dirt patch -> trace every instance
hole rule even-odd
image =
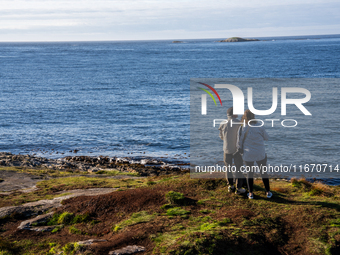
[[[234,219],[244,218],[248,219],[254,216],[254,213],[251,211],[244,209],[234,209],[236,210],[231,210],[226,212],[225,216],[229,218]]]
[[[31,188],[38,182],[44,179],[43,177],[37,176],[31,174],[23,173],[19,173],[14,171],[0,170],[0,178],[4,180],[5,181],[0,182],[0,191],[4,191],[7,192],[11,191],[16,190]],[[8,193],[3,193],[6,194]]]
[[[109,239],[107,243],[103,243],[96,245],[91,246],[91,250],[96,254],[107,254],[111,251],[115,249],[119,249],[125,247],[129,245],[135,245],[142,246],[146,248],[144,253],[137,253],[140,254],[144,254],[152,251],[154,245],[150,239],[150,235],[152,235],[162,231],[164,227],[159,223],[153,222],[155,223],[151,223],[140,225],[136,225],[131,227],[128,231],[124,231],[115,235],[110,241]]]
[[[100,218],[103,217],[103,218],[112,217],[116,213],[121,212],[128,213],[143,210],[153,209],[162,205],[166,202],[164,198],[165,191],[160,189],[140,188],[121,191],[119,191],[104,195],[98,196],[80,197],[72,198],[68,199],[63,202],[64,206],[60,210],[76,213],[95,215]]]

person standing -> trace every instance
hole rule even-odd
[[[243,150],[243,159],[245,162],[247,169],[247,182],[249,191],[248,196],[249,200],[254,198],[253,189],[253,182],[254,172],[248,170],[252,170],[255,162],[256,162],[260,171],[263,183],[265,187],[266,193],[267,198],[271,198],[272,194],[270,190],[269,177],[267,173],[262,173],[262,166],[266,166],[267,162],[267,157],[265,151],[264,141],[268,141],[269,137],[264,127],[259,124],[255,119],[255,115],[249,110],[246,110],[241,120],[246,126],[241,127],[241,130],[238,134],[237,148]]]
[[[243,183],[245,179],[241,173],[240,169],[243,164],[242,156],[238,153],[234,155],[237,149],[237,137],[238,131],[240,127],[240,122],[237,118],[238,116],[233,114],[233,106],[227,110],[227,115],[228,121],[220,123],[219,132],[219,136],[223,141],[224,162],[227,168],[226,174],[226,178],[228,183],[228,192],[234,192],[237,194],[242,194],[246,192],[246,190],[242,188]],[[237,191],[234,185],[234,177],[231,171],[233,160],[236,168],[235,177],[236,175],[236,183]]]

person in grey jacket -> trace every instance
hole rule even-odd
[[[233,115],[233,109],[232,107],[227,110],[227,115],[228,121],[220,123],[219,132],[219,137],[223,140],[224,162],[227,167],[232,166],[233,160],[236,168],[236,174],[235,172],[236,179],[236,183],[237,191],[234,185],[234,180],[233,173],[228,171],[226,173],[226,177],[229,186],[228,189],[229,192],[234,192],[237,194],[242,194],[246,192],[242,187],[243,183],[246,180],[240,170],[243,163],[242,157],[240,154],[234,155],[237,149],[237,133],[240,126],[240,122],[237,118],[237,115]]]
[[[247,169],[247,182],[249,191],[248,196],[249,199],[253,199],[254,196],[253,191],[253,180],[254,172],[250,171],[256,162],[260,170],[263,182],[265,187],[267,199],[272,197],[272,193],[270,192],[269,177],[267,173],[262,173],[262,166],[265,166],[267,162],[267,157],[265,151],[264,141],[268,141],[269,137],[263,126],[262,126],[255,120],[255,116],[250,110],[246,110],[242,118],[241,122],[245,122],[245,126],[240,127],[240,132],[238,132],[238,136],[237,147],[243,149],[243,159],[245,162]]]

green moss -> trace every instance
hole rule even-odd
[[[173,191],[169,191],[165,196],[167,201],[171,204],[183,204],[184,202],[185,196],[181,193]]]
[[[67,225],[71,224],[74,218],[74,214],[72,213],[65,212],[61,214],[58,219],[57,223],[59,224],[63,224]]]
[[[83,232],[74,226],[70,226],[69,228],[69,232],[73,234],[83,234]]]
[[[75,215],[72,213],[66,212],[62,212],[64,213],[58,214],[59,213],[54,214],[50,220],[45,224],[49,226],[55,225],[59,225],[61,224],[66,225],[70,225],[80,223],[86,223],[90,221],[90,218],[88,214],[81,214]]]
[[[221,226],[224,226],[230,223],[232,223],[232,220],[230,218],[226,218],[222,220],[217,223]]]
[[[336,219],[334,219],[329,221],[331,227],[335,227],[340,228],[340,218]]]
[[[166,215],[171,216],[180,216],[190,214],[190,211],[188,211],[179,207],[173,207],[175,208],[171,208],[166,211]]]
[[[83,246],[77,243],[69,243],[65,245],[62,249],[64,255],[73,255],[75,254],[83,248]]]
[[[170,209],[168,208],[172,208],[175,206],[171,204],[165,204],[161,206],[160,209],[165,210]]]
[[[156,213],[152,214],[148,214],[148,212],[144,211],[140,211],[142,212],[133,213],[130,218],[119,223],[114,226],[113,230],[114,232],[118,232],[120,230],[125,228],[125,227],[137,224],[142,223],[148,222],[154,219],[157,215]]]
[[[204,210],[200,210],[200,213],[206,214],[215,213],[215,211],[214,210],[202,209]]]
[[[90,220],[90,216],[87,214],[81,215],[83,214],[79,214],[75,216],[72,220],[72,224],[83,223],[89,222]]]
[[[49,254],[50,246],[48,241],[47,240],[41,241],[35,241],[28,239],[23,239],[16,241],[11,242],[6,240],[1,237],[0,238],[0,254],[13,255],[21,254],[28,255],[45,254]]]
[[[205,223],[200,226],[200,230],[206,231],[207,230],[212,230],[219,226],[219,224],[217,223]]]

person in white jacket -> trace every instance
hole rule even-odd
[[[264,141],[268,141],[269,137],[264,127],[259,124],[255,119],[255,115],[249,110],[246,110],[241,120],[241,122],[245,123],[245,126],[240,127],[240,132],[238,132],[238,136],[237,147],[243,151],[243,160],[245,161],[247,173],[247,182],[249,191],[248,196],[249,199],[253,199],[254,196],[253,191],[253,182],[254,172],[252,171],[255,161],[259,168],[263,182],[265,187],[266,193],[267,198],[271,198],[272,194],[270,190],[269,177],[267,173],[262,173],[262,166],[266,166],[267,162],[267,157],[265,151]]]
[[[237,118],[238,116],[233,114],[233,106],[227,110],[227,115],[228,121],[220,123],[219,132],[219,137],[223,140],[224,162],[227,167],[226,178],[228,182],[228,192],[234,192],[237,194],[242,194],[246,192],[246,190],[242,188],[243,182],[246,180],[240,170],[243,163],[241,154],[234,155],[237,149],[237,133],[240,126],[240,122]],[[236,174],[235,172],[236,179],[236,183],[237,191],[234,185],[234,178],[233,173],[228,171],[228,166],[232,167],[233,159],[236,169]]]

